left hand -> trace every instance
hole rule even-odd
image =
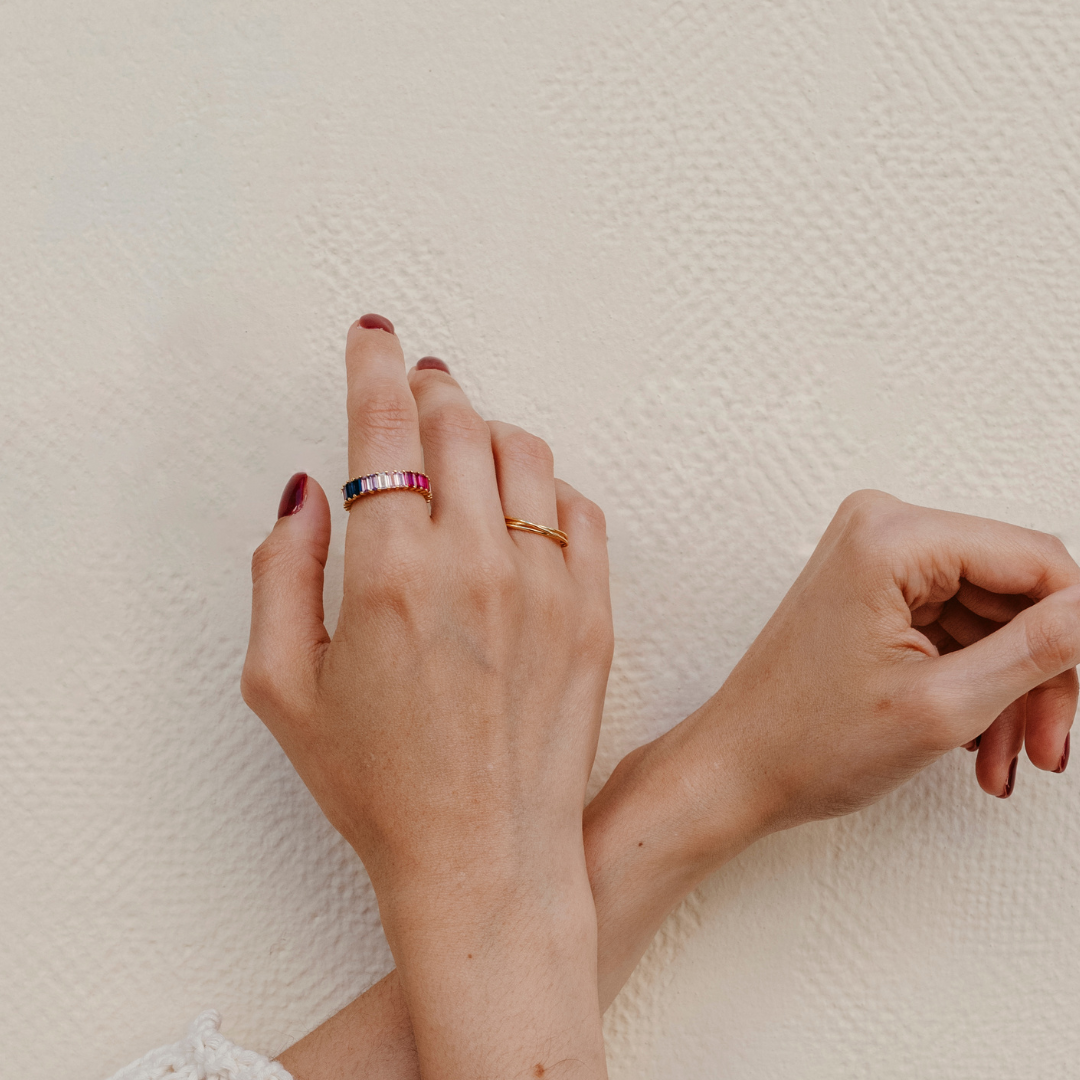
[[[363,496],[352,506],[346,538],[344,601],[332,641],[322,625],[322,570],[329,538],[329,511],[321,489],[311,480],[301,507],[282,517],[255,556],[252,634],[243,677],[244,697],[273,732],[332,823],[355,848],[369,871],[409,1002],[422,1067],[429,1062],[432,1075],[521,1075],[548,1060],[578,1059],[591,1077],[603,1074],[595,966],[595,917],[582,844],[582,809],[596,744],[612,645],[604,519],[597,507],[554,477],[551,452],[541,440],[509,425],[484,423],[449,373],[432,366],[407,375],[396,335],[354,323],[347,344],[350,474],[392,470],[426,471],[435,494],[431,509],[418,493],[397,491]],[[570,537],[566,551],[547,537],[506,530],[506,516],[558,527]]]

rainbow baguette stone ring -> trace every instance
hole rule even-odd
[[[356,501],[367,495],[387,491],[415,491],[423,495],[430,504],[433,497],[429,478],[424,473],[409,471],[392,471],[375,473],[351,479],[341,488],[344,501],[344,509],[349,510]]]

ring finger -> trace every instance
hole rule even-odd
[[[491,442],[503,512],[506,518],[516,518],[548,528],[558,528],[558,515],[552,452],[545,441],[515,425],[490,420]],[[515,543],[525,549],[540,550],[540,545],[557,552],[560,546],[551,538],[515,529],[510,531]]]

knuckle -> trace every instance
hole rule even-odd
[[[439,405],[432,409],[425,419],[425,431],[443,440],[459,442],[490,444],[489,430],[486,424],[472,408],[462,403],[448,402]]]
[[[849,527],[857,532],[876,529],[884,518],[896,516],[896,511],[901,505],[897,499],[883,492],[872,489],[864,489],[852,493],[843,500],[837,514],[845,519]]]
[[[260,654],[249,652],[244,664],[241,675],[241,694],[244,701],[254,712],[261,715],[278,706],[281,700],[280,683],[273,666],[266,661]]]
[[[1048,533],[1040,533],[1041,540],[1045,548],[1048,559],[1051,563],[1057,566],[1068,565],[1072,567],[1076,565],[1065,544],[1059,537]]]
[[[575,491],[569,494],[560,494],[559,516],[561,522],[569,529],[578,528],[606,535],[606,517],[602,509],[598,505]]]
[[[1068,555],[1068,551],[1066,546],[1062,540],[1056,535],[1048,533],[1041,533],[1050,550],[1061,555]]]
[[[350,394],[349,411],[351,422],[363,430],[373,433],[397,431],[414,420],[414,404],[410,397],[393,386],[379,386],[368,390],[362,395],[356,393]]]
[[[882,491],[875,489],[861,489],[849,494],[841,503],[837,512],[838,516],[847,516],[870,513],[884,506],[898,502],[894,497]]]
[[[921,678],[913,681],[893,696],[882,699],[888,707],[898,708],[915,737],[915,744],[938,751],[948,748],[951,744],[953,727],[963,708],[963,696],[959,689],[942,680]]]
[[[518,582],[517,568],[513,559],[497,551],[487,551],[479,554],[470,566],[469,577],[470,592],[475,599],[485,600],[489,598],[503,599],[515,592]]]
[[[909,713],[914,721],[934,729],[949,712],[949,691],[931,680],[922,679],[914,683],[897,696],[905,711]]]
[[[549,474],[554,472],[554,456],[548,444],[541,438],[525,431],[517,430],[504,437],[500,450],[502,457],[530,470]]]
[[[251,560],[251,574],[253,585],[257,585],[268,576],[272,576],[284,559],[285,553],[281,546],[275,543],[272,534],[254,550]]]
[[[359,573],[351,576],[348,585],[350,593],[366,607],[381,607],[398,608],[410,601],[424,598],[431,579],[430,569],[421,553],[399,538],[393,545],[387,545],[384,550],[371,552]]]
[[[1040,611],[1039,617],[1028,620],[1025,626],[1026,647],[1037,670],[1041,673],[1057,673],[1075,665],[1077,661],[1076,601],[1066,604],[1053,604]]]
[[[892,557],[907,544],[914,526],[913,516],[916,511],[892,496],[875,490],[857,491],[846,498],[837,513],[837,519],[842,522],[842,536],[847,547],[857,553],[860,558],[875,560]]]
[[[467,611],[483,620],[492,617],[498,619],[523,599],[528,591],[534,601],[539,598],[529,588],[530,583],[522,577],[512,553],[502,551],[496,546],[481,546],[461,565],[457,575],[454,590]]]
[[[606,534],[606,516],[600,506],[587,498],[581,497],[574,509],[575,516],[587,529]]]
[[[243,700],[263,721],[273,728],[282,725],[292,728],[302,727],[310,713],[309,705],[311,688],[293,666],[288,658],[279,658],[280,662],[275,662],[260,653],[249,653],[241,673],[240,687]]]
[[[1056,587],[1060,588],[1063,581],[1070,585],[1080,582],[1080,569],[1063,541],[1058,537],[1050,533],[1024,530],[1031,543],[1031,548],[1042,564],[1041,572],[1035,584],[1036,593]]]

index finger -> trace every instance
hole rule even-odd
[[[991,593],[1027,596],[1036,601],[1080,582],[1080,568],[1059,539],[1046,533],[990,519],[910,505],[880,493],[860,493],[865,496],[855,501],[847,518],[848,524],[856,514],[867,517],[881,549],[890,553],[893,571],[909,605],[914,608],[926,603],[945,601],[958,593],[963,580]]]
[[[1021,595],[1038,601],[1057,591],[1080,583],[1080,568],[1061,541],[1053,535],[1002,522],[939,511],[949,520],[946,525],[960,554],[962,564],[960,577],[974,585],[991,593]]]

